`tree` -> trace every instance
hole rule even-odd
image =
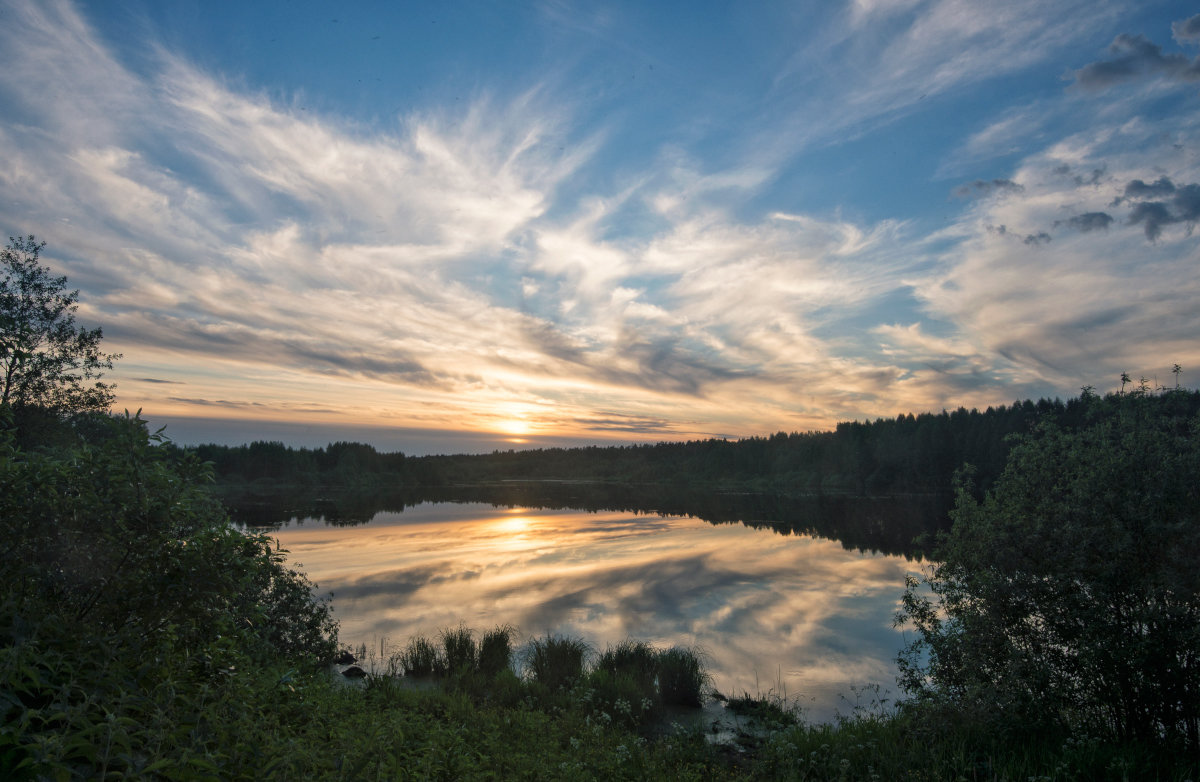
[[[120,355],[103,353],[100,348],[101,328],[87,329],[77,325],[75,319],[79,291],[66,291],[66,276],[53,276],[49,269],[39,263],[40,252],[46,246],[31,236],[9,238],[9,243],[0,254],[0,408],[20,413],[38,409],[57,417],[72,413],[107,411],[113,402],[113,386],[98,380]]]
[[[1042,420],[1031,434],[1017,438],[1003,476],[980,504],[974,499],[969,480],[961,480],[951,530],[923,584],[911,579],[897,623],[915,625],[918,637],[901,658],[901,685],[918,699],[945,704],[999,721],[1003,730],[1079,729],[1115,740],[1155,743],[1166,739],[1200,749],[1200,513],[1200,426],[1191,392],[1170,390],[1160,395],[1139,389],[1102,398],[1086,397],[1088,423],[1071,431]]]

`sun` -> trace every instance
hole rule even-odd
[[[531,424],[526,420],[522,418],[512,418],[499,423],[498,428],[502,433],[517,436],[530,434],[532,428]]]

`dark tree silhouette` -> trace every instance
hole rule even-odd
[[[107,411],[113,400],[112,385],[98,380],[120,355],[103,353],[100,348],[101,328],[87,329],[76,324],[75,315],[78,305],[78,291],[66,291],[66,276],[55,276],[38,261],[44,245],[31,236],[11,238],[7,247],[0,251],[0,407],[20,415],[31,410],[38,410],[59,417],[70,413]]]

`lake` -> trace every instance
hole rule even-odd
[[[920,563],[899,554],[851,547],[835,538],[796,533],[797,522],[715,523],[694,517],[627,510],[505,507],[483,502],[419,502],[397,511],[376,512],[363,524],[330,524],[318,518],[294,519],[270,529],[295,564],[332,597],[343,644],[395,651],[416,633],[436,638],[437,630],[462,624],[480,632],[502,623],[515,626],[524,640],[549,633],[583,637],[595,650],[629,637],[662,646],[683,645],[701,649],[716,688],[727,695],[775,693],[799,702],[808,720],[826,720],[850,709],[855,689],[875,684],[894,698],[895,657],[907,639],[891,625],[908,575],[920,570]],[[873,525],[886,529],[887,506],[876,508]]]

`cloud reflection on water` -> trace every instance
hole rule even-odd
[[[776,534],[739,525],[712,525],[696,519],[613,512],[531,511],[478,504],[424,504],[400,513],[381,513],[366,525],[333,529],[312,521],[276,531],[282,545],[324,591],[332,591],[344,643],[377,645],[382,637],[394,648],[416,633],[435,634],[438,629],[463,623],[479,631],[501,623],[515,624],[526,637],[552,632],[581,636],[598,648],[628,637],[663,645],[698,645],[705,651],[717,688],[727,693],[762,692],[772,687],[800,697],[812,717],[832,717],[839,693],[849,693],[850,685],[894,684],[894,659],[903,639],[890,625],[910,564],[902,558],[848,552],[836,541]]]

